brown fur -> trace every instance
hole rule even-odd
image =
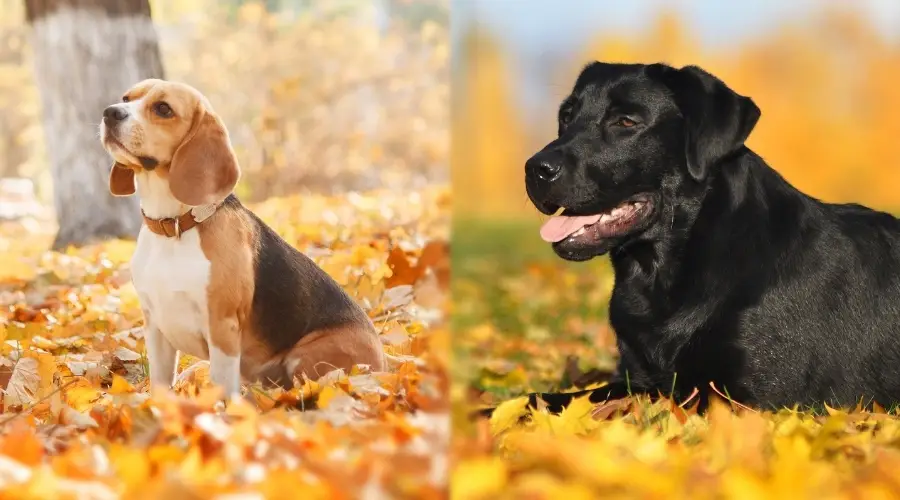
[[[293,377],[305,376],[315,379],[336,368],[342,368],[348,371],[356,364],[368,364],[376,371],[385,370],[385,363],[381,344],[368,322],[356,321],[344,326],[308,332],[286,352],[276,353],[265,337],[268,332],[256,331],[253,315],[261,312],[253,310],[253,298],[256,286],[273,286],[269,283],[256,284],[254,279],[260,241],[257,225],[248,212],[226,203],[209,219],[198,226],[203,251],[211,265],[209,292],[210,342],[228,355],[242,354],[241,371],[246,380],[267,379],[272,382],[289,386]],[[290,305],[304,310],[304,316],[316,313],[303,309],[309,306],[299,301]],[[296,369],[291,374],[286,369],[295,365]],[[302,333],[298,327],[296,334]]]
[[[380,340],[371,331],[359,325],[350,325],[346,327],[314,332],[302,338],[285,356],[285,367],[294,367],[292,375],[300,379],[304,375],[314,380],[337,368],[349,371],[356,364],[369,364],[374,371],[385,371],[385,359]]]
[[[256,239],[253,228],[238,210],[222,208],[207,220],[197,226],[200,236],[201,247],[211,266],[208,290],[208,301],[210,324],[210,342],[226,354],[234,356],[242,352],[242,330],[244,337],[251,333],[245,330],[250,316],[255,284],[253,270],[255,257]]]
[[[208,113],[213,115],[213,111],[207,100],[197,91],[191,87],[180,83],[153,79],[149,79],[139,83],[123,95],[123,101],[131,102],[140,101],[140,107],[135,112],[140,119],[132,124],[124,134],[114,130],[109,137],[104,137],[104,144],[117,162],[132,166],[141,167],[140,157],[154,158],[160,164],[169,164],[180,146],[193,136],[198,126]],[[172,110],[172,116],[166,117],[160,116],[152,110],[161,102],[168,104]]]
[[[173,196],[183,203],[194,206],[212,203],[222,200],[230,193],[238,181],[239,173],[237,159],[231,147],[227,132],[221,120],[213,114],[203,109],[197,109],[199,116],[195,118],[193,127],[175,153],[170,164],[169,183]]]
[[[116,196],[129,196],[135,194],[135,172],[133,169],[116,162],[111,170],[109,178],[109,189],[112,194]]]

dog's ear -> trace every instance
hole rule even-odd
[[[712,165],[740,149],[760,118],[760,110],[750,98],[737,94],[723,82],[711,74],[696,66],[688,66],[678,69],[662,65],[655,65],[660,72],[665,85],[670,89],[686,123],[686,155],[688,171],[695,180],[705,179]]]
[[[127,196],[135,194],[135,171],[117,162],[112,167],[109,177],[109,189],[111,193],[116,196]]]
[[[219,118],[212,113],[201,109],[190,132],[174,154],[170,166],[169,181],[171,191],[175,198],[187,205],[195,206],[219,202],[231,193],[238,181],[240,174],[237,158],[231,146],[227,131]]]

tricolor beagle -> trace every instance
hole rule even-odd
[[[232,192],[241,173],[225,127],[201,92],[185,84],[152,79],[138,83],[123,96],[122,102],[105,108],[100,128],[103,145],[115,161],[109,179],[110,192],[121,197],[138,193],[145,224],[140,231],[131,265],[132,279],[143,310],[151,383],[155,386],[172,386],[178,351],[209,360],[211,381],[223,387],[228,398],[240,393],[241,378],[290,386],[294,377],[303,374],[314,379],[336,368],[350,369],[354,364],[368,364],[373,371],[384,371],[385,357],[371,321],[360,307],[315,263],[292,247],[236,199]]]

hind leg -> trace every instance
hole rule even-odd
[[[334,369],[342,369],[348,372],[356,364],[368,365],[372,371],[385,371],[386,361],[381,342],[374,331],[366,326],[350,325],[350,326],[314,332],[303,337],[285,356],[283,365],[287,374],[300,378],[304,375],[314,381]]]

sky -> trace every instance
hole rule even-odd
[[[580,45],[596,31],[612,28],[627,28],[642,29],[651,23],[660,7],[669,7],[680,13],[704,43],[735,43],[747,36],[761,33],[777,24],[773,21],[802,17],[825,4],[855,8],[863,12],[881,32],[889,36],[900,37],[900,0],[749,0],[739,1],[717,0],[514,0],[452,0],[451,8],[454,31],[461,34],[476,21],[490,28],[507,44],[531,50],[544,45]]]
[[[758,36],[786,21],[799,20],[826,4],[857,9],[872,21],[874,27],[888,38],[900,43],[900,0],[630,0],[451,0],[451,41],[453,49],[457,49],[466,33],[477,25],[485,27],[509,55],[514,79],[518,82],[516,99],[528,110],[547,98],[548,86],[555,83],[547,81],[545,61],[549,58],[572,56],[599,32],[612,29],[620,33],[627,30],[644,31],[655,19],[655,12],[664,6],[676,11],[701,43],[712,46],[725,46],[738,43],[749,37]],[[458,59],[454,59],[454,73],[461,69]]]

